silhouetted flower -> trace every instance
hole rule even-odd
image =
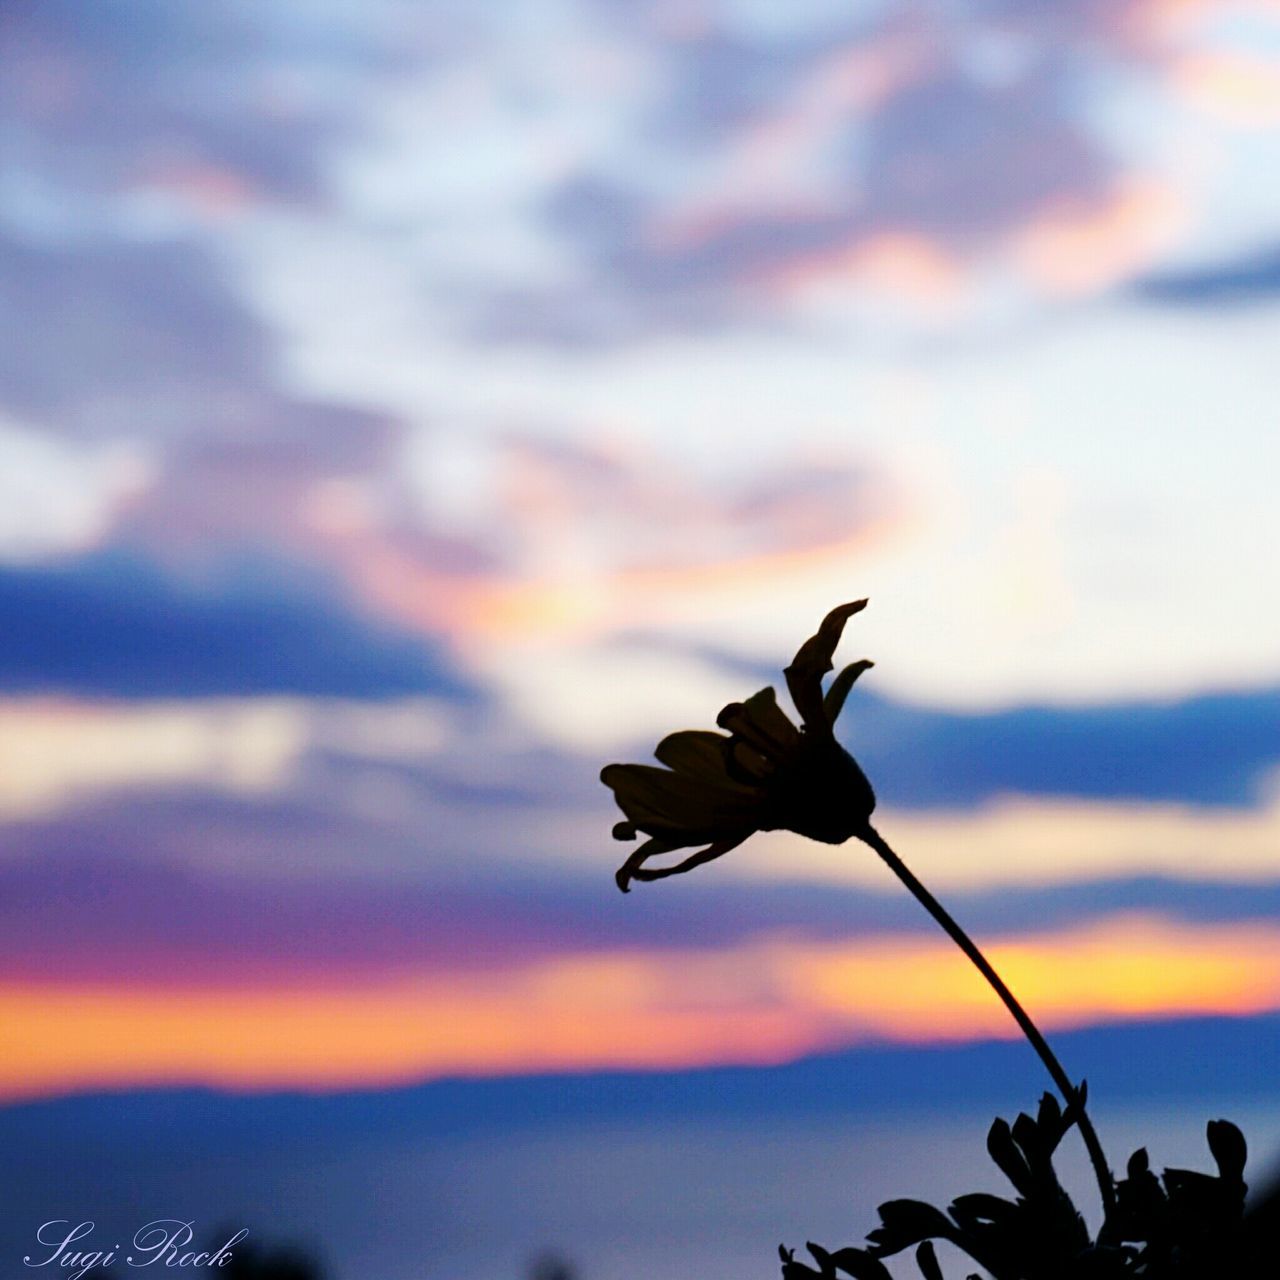
[[[613,827],[614,838],[633,841],[641,831],[649,837],[617,871],[616,882],[625,893],[631,880],[654,880],[685,871],[725,854],[756,831],[786,829],[824,843],[839,844],[866,829],[875,804],[874,790],[859,766],[834,738],[833,725],[856,678],[873,663],[864,659],[843,669],[824,694],[822,684],[848,618],[865,607],[866,599],[834,608],[784,671],[787,686],[802,722],[799,730],[778,706],[773,687],[764,688],[744,702],[728,704],[716,719],[724,733],[691,729],[667,735],[657,746],[655,756],[665,768],[636,764],[610,764],[601,771],[601,780],[612,789],[626,819]],[[651,868],[644,865],[653,856],[700,845],[699,851],[673,865]]]

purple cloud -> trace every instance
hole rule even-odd
[[[727,946],[777,931],[824,942],[878,935],[928,934],[932,924],[902,894],[830,886],[726,880],[674,897],[628,904],[616,894],[603,859],[600,875],[545,869],[401,880],[331,873],[307,875],[218,872],[154,859],[157,811],[143,809],[130,827],[121,813],[9,828],[0,881],[0,972],[9,980],[100,980],[190,984],[324,983],[407,971],[427,975],[505,969],[556,957],[602,951]],[[1243,885],[1149,877],[950,894],[952,905],[974,930],[1008,935],[1072,926],[1122,911],[1155,913],[1195,923],[1280,920],[1280,882]],[[280,821],[280,812],[266,808],[242,816],[262,825]],[[382,837],[368,825],[357,836],[366,843]]]

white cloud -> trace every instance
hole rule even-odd
[[[92,547],[106,531],[121,502],[146,486],[153,469],[143,449],[124,440],[105,445],[76,445],[0,419],[0,560],[21,561]]]
[[[309,752],[320,751],[340,757],[349,764],[414,764],[435,756],[447,738],[440,707],[424,699],[409,699],[383,704],[273,698],[128,703],[87,703],[41,698],[0,701],[0,820],[47,815],[78,802],[117,793],[192,787],[233,795],[263,795],[283,791],[298,781],[298,770]]]

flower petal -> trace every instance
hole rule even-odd
[[[713,785],[658,767],[633,764],[611,764],[601,771],[601,780],[614,791],[616,800],[631,823],[647,833],[675,841],[675,848],[718,839],[731,832],[756,829],[761,797],[746,788],[726,781],[723,786]]]
[[[717,724],[744,740],[768,759],[776,759],[799,744],[799,732],[778,706],[774,689],[770,686],[759,691],[744,702],[727,704],[718,715]]]
[[[624,863],[615,874],[615,880],[620,890],[624,893],[629,892],[630,880],[638,874],[645,860],[654,855],[671,851],[672,846],[655,838],[651,838],[630,854]]]
[[[625,892],[629,891],[628,884],[631,879],[643,881],[654,881],[691,870],[695,867],[715,859],[730,851],[746,839],[748,835],[744,834],[735,838],[729,838],[714,843],[674,865],[657,868],[644,868],[637,864],[630,868],[631,858],[617,874],[616,878],[620,888]],[[655,849],[645,857],[664,850]],[[624,871],[628,873],[624,883]]]
[[[784,672],[789,691],[806,729],[826,735],[830,735],[830,723],[823,712],[822,678],[833,668],[832,659],[847,620],[866,607],[868,601],[864,599],[839,606],[828,613],[821,624],[817,633],[804,642]]]
[[[684,730],[670,734],[659,743],[654,753],[656,758],[673,771],[707,784],[736,789],[742,785],[729,774],[726,758],[732,740],[727,736],[707,730]]]
[[[728,774],[732,780],[757,790],[767,785],[769,779],[775,771],[775,766],[767,757],[761,754],[739,738],[726,739],[726,754],[725,763]]]
[[[829,724],[834,725],[840,714],[849,691],[862,673],[874,665],[871,660],[863,659],[842,669],[828,689],[823,702],[823,712]]]

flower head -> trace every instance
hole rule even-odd
[[[802,723],[798,729],[777,704],[774,688],[767,686],[742,703],[730,703],[716,718],[723,733],[707,730],[685,730],[670,734],[659,743],[654,754],[664,767],[614,763],[603,768],[600,779],[612,789],[626,820],[616,824],[612,834],[619,840],[634,840],[641,831],[649,837],[616,872],[617,885],[626,893],[631,880],[654,880],[680,873],[725,854],[756,831],[786,829],[825,843],[838,844],[865,830],[876,801],[872,787],[855,760],[837,743],[832,729],[854,680],[873,663],[864,659],[843,669],[824,694],[822,684],[848,618],[865,607],[867,600],[841,605],[826,615],[817,633],[802,644],[783,676]],[[652,868],[644,865],[653,856],[698,845],[701,849],[673,865]]]

